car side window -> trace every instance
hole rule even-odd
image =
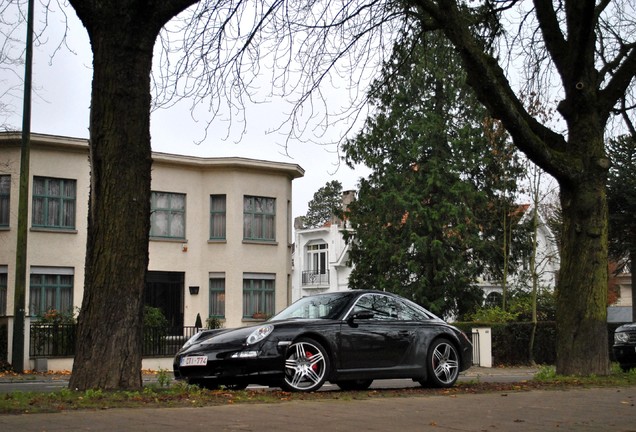
[[[365,295],[358,299],[351,313],[366,312],[374,312],[373,320],[377,320],[386,321],[390,320],[395,321],[426,321],[432,319],[422,312],[408,304],[398,299],[383,295],[377,294]]]
[[[400,308],[399,319],[409,321],[427,321],[431,319],[431,318],[419,310],[418,310],[407,303],[399,301],[401,307]]]
[[[353,309],[353,313],[362,312],[374,312],[373,320],[400,320],[402,305],[391,297],[380,295],[371,294],[360,297]]]

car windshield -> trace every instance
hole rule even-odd
[[[278,321],[288,319],[300,318],[309,319],[335,319],[341,314],[345,307],[349,304],[351,296],[341,294],[329,294],[305,297],[297,301],[270,319],[270,321]]]

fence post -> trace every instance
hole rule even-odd
[[[478,334],[479,352],[479,366],[484,367],[492,367],[492,336],[490,327],[477,327],[472,329],[472,333],[473,332]]]

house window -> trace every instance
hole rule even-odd
[[[226,195],[210,195],[210,240],[221,240],[226,238]]]
[[[151,197],[151,226],[150,237],[185,239],[185,220],[186,198],[185,194],[161,192],[152,192]]]
[[[54,310],[60,313],[73,313],[73,268],[32,268],[30,278],[30,314],[33,316],[41,316],[49,311]]]
[[[491,292],[486,296],[485,305],[487,307],[501,307],[503,303],[503,297],[501,293],[497,292]]]
[[[76,188],[76,180],[39,177],[34,177],[33,192],[32,221],[33,227],[64,229],[75,229]]]
[[[318,243],[316,244],[310,244],[306,246],[307,256],[305,267],[305,269],[302,274],[303,284],[324,284],[329,283],[328,270],[328,245],[325,243]]]
[[[0,175],[0,227],[9,227],[10,203],[10,195],[11,177],[8,175]]]
[[[275,199],[271,198],[250,196],[244,196],[244,240],[254,240],[275,241]]]
[[[6,316],[7,314],[6,308],[7,308],[7,266],[0,266],[0,316]]]
[[[327,259],[328,247],[326,243],[321,243],[307,246],[308,256],[308,261],[310,266],[309,270],[311,270],[318,274],[325,274],[327,271]]]
[[[209,277],[209,317],[222,318],[225,316],[225,278],[224,274],[211,273]]]
[[[243,285],[243,318],[262,318],[272,316],[274,313],[275,287],[275,274],[244,274]]]

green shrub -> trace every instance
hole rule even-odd
[[[481,308],[473,313],[470,319],[475,322],[482,323],[499,323],[512,322],[517,320],[519,313],[512,313],[504,310],[498,306],[493,306],[495,307]]]
[[[144,345],[143,350],[144,355],[159,355],[163,354],[163,350],[165,337],[168,333],[169,323],[160,308],[145,306],[144,309],[144,332],[143,341]]]
[[[529,342],[533,324],[528,322],[488,323],[482,322],[471,322],[467,323],[453,323],[459,328],[470,336],[474,327],[491,327],[493,366],[528,365],[531,360],[529,353]],[[536,329],[533,357],[535,363],[542,364],[554,364],[556,360],[556,322],[539,322]]]
[[[144,306],[144,327],[166,328],[170,325],[168,321],[160,308],[153,307],[149,306]]]

